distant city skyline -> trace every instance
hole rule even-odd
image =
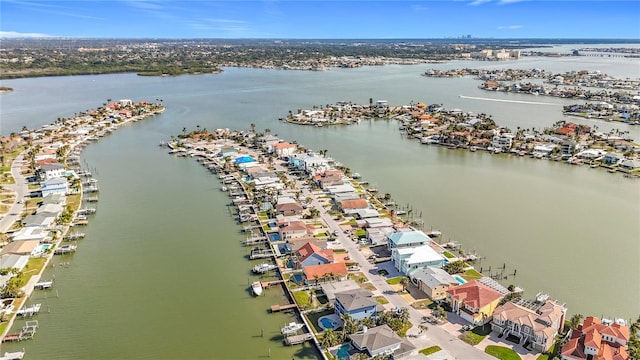
[[[183,1],[171,0],[59,1],[2,0],[0,4],[0,37],[155,38],[226,38],[230,39],[253,38],[312,39],[403,39],[472,37],[477,38],[563,38],[640,39],[640,1],[565,0],[561,1],[495,0],[406,1],[206,1],[198,0]]]

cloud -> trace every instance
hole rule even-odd
[[[515,30],[520,29],[524,27],[523,25],[511,25],[507,26],[498,26],[497,29],[500,30]]]
[[[52,35],[37,33],[23,33],[12,31],[0,31],[0,38],[38,38],[55,37]]]
[[[475,0],[471,2],[470,1],[469,5],[474,6],[476,6],[484,4],[493,1],[491,0]]]
[[[58,5],[54,2],[35,2],[31,1],[9,0],[1,0],[4,2],[13,4],[24,8],[28,11],[34,11],[49,14],[68,17],[72,17],[76,18],[98,20],[102,18],[94,16],[81,14],[76,12],[78,9],[67,6]]]

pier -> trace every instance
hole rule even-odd
[[[310,333],[304,333],[306,334],[296,335],[286,336],[284,340],[285,344],[288,346],[300,344],[313,339],[313,335]]]
[[[271,281],[263,282],[261,284],[262,288],[265,289],[269,287],[274,285],[281,284],[285,283],[285,280],[273,280],[275,281]],[[294,303],[293,305],[295,305]]]
[[[83,215],[95,214],[96,212],[96,208],[82,208],[84,209],[79,209],[77,212],[78,214]]]
[[[246,246],[254,245],[266,242],[267,241],[267,237],[265,236],[257,236],[248,238],[244,241],[243,240],[243,245]]]
[[[35,284],[34,285],[34,289],[37,289],[42,290],[51,288],[53,285],[53,281],[51,280],[47,280],[49,281],[41,281]]]
[[[278,312],[293,309],[297,308],[297,305],[295,304],[286,304],[282,305],[277,304],[270,306],[270,311],[273,312]]]
[[[255,248],[251,250],[250,259],[256,259],[273,257],[275,252],[271,249],[265,249]]]
[[[85,233],[75,232],[74,233],[68,234],[63,237],[63,240],[67,241],[74,240],[82,239],[85,237]]]
[[[32,306],[18,310],[16,313],[17,316],[28,317],[34,316],[34,315],[38,314],[41,308],[41,304],[34,304]]]
[[[20,341],[30,339],[32,339],[35,334],[38,327],[38,320],[32,320],[27,322],[18,333],[11,334],[7,334],[2,340],[2,342],[9,342]]]
[[[54,254],[57,255],[62,255],[66,254],[73,253],[76,251],[77,247],[76,245],[64,245],[60,247],[59,247],[54,250]]]

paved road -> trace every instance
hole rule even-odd
[[[29,193],[28,186],[25,178],[21,173],[21,169],[25,152],[22,152],[13,160],[11,169],[12,175],[15,180],[14,184],[3,185],[3,187],[13,190],[15,192],[16,196],[14,203],[7,214],[0,221],[0,232],[5,233],[12,225],[15,221],[19,220],[24,208],[24,196]]]
[[[297,180],[296,187],[301,190],[304,198],[308,197],[312,198],[311,205],[320,210],[320,216],[328,226],[331,232],[338,231],[337,241],[348,251],[350,258],[360,264],[361,271],[380,293],[386,297],[392,305],[399,308],[405,307],[409,309],[410,321],[415,325],[408,331],[408,335],[413,336],[409,339],[419,349],[433,345],[437,345],[450,355],[449,359],[477,359],[496,360],[494,358],[480,350],[465,343],[438,326],[430,325],[426,334],[421,334],[417,325],[422,322],[423,314],[409,305],[386,281],[382,276],[378,275],[375,265],[371,264],[359,250],[357,243],[351,240],[349,236],[345,235],[337,221],[330,215],[322,205],[315,194],[309,191],[309,187]]]

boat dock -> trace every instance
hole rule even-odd
[[[88,197],[84,198],[85,201],[90,202],[98,202],[98,197],[96,196],[92,197]]]
[[[74,233],[68,234],[63,237],[63,240],[66,241],[83,239],[85,237],[85,233],[75,232]]]
[[[269,287],[274,285],[281,284],[285,283],[285,280],[273,280],[275,281],[271,281],[263,282],[261,283],[263,288],[265,289]]]
[[[310,333],[304,333],[306,334],[296,335],[286,336],[284,340],[284,341],[287,346],[300,344],[313,339],[313,335]]]
[[[18,310],[16,313],[17,316],[30,317],[35,315],[38,314],[41,308],[41,304],[34,304],[32,306]]]
[[[32,339],[35,334],[38,327],[38,320],[32,320],[26,322],[25,326],[17,333],[11,334],[7,334],[2,340],[2,342],[7,342],[20,341],[30,339]]]
[[[77,211],[78,214],[83,215],[95,214],[96,212],[96,208],[82,208]]]
[[[266,242],[267,241],[267,237],[265,236],[255,236],[253,237],[247,238],[244,242],[243,240],[243,245],[246,246],[254,245]]]
[[[251,250],[250,259],[254,260],[255,259],[266,258],[273,257],[274,253],[272,249],[265,249],[255,248]]]
[[[42,290],[51,288],[53,285],[53,280],[50,280],[46,281],[41,281],[35,284],[34,283],[34,288],[37,289]]]
[[[278,312],[287,310],[292,309],[294,309],[298,306],[295,304],[282,304],[284,305],[275,304],[270,307],[270,311],[273,312]]]
[[[59,255],[73,253],[76,251],[77,247],[76,245],[64,245],[60,247],[59,247],[54,250],[54,254]]]

